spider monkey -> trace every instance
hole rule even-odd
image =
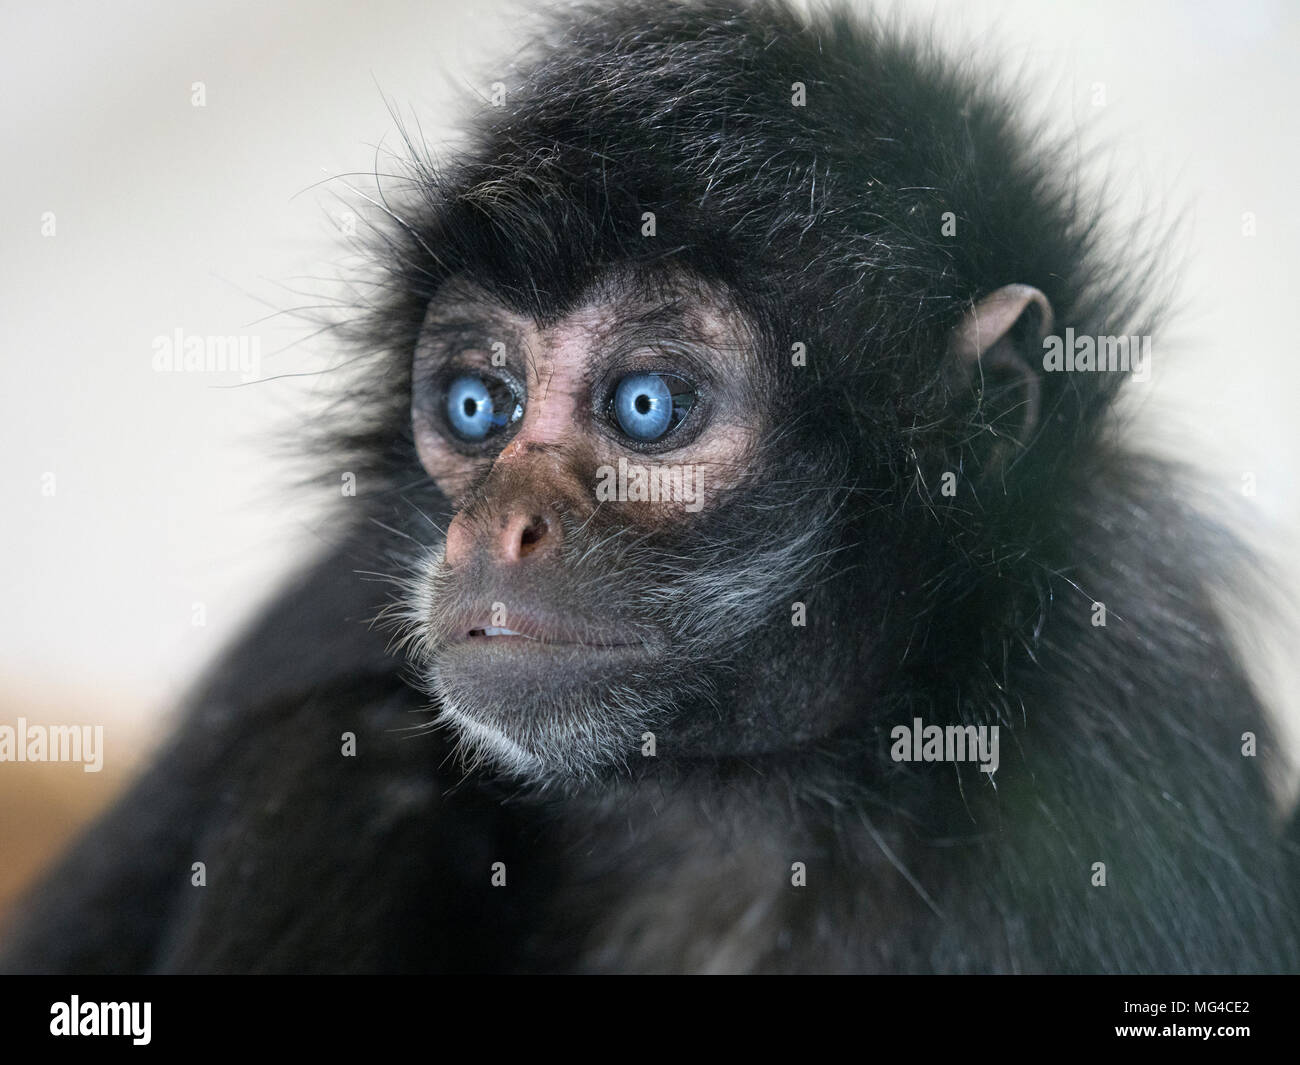
[[[998,89],[911,34],[836,6],[807,19],[779,0],[623,0],[559,12],[492,101],[470,116],[466,143],[435,162],[414,149],[404,179],[385,185],[374,237],[374,300],[339,324],[361,367],[314,447],[324,477],[357,479],[338,545],[306,568],[205,680],[157,763],[63,859],[13,926],[2,967],[18,971],[1199,972],[1294,970],[1298,964],[1294,865],[1263,773],[1276,747],[1219,603],[1250,562],[1218,524],[1183,501],[1181,471],[1138,454],[1115,433],[1114,405],[1138,362],[1052,359],[1061,337],[1149,337],[1135,260],[1104,244],[1096,216]]]

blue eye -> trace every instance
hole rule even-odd
[[[472,374],[461,374],[453,379],[447,388],[446,411],[447,420],[454,434],[465,441],[478,442],[522,416],[522,405],[506,383],[495,378],[486,378]]]
[[[696,397],[695,391],[679,378],[661,374],[642,373],[629,375],[621,379],[616,387],[612,402],[612,415],[621,431],[638,442],[651,442],[661,439],[683,419],[692,407]]]

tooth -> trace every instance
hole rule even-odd
[[[486,637],[501,636],[514,636],[529,639],[537,639],[535,638],[508,628],[488,626],[481,630]]]

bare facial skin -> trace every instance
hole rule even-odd
[[[457,501],[484,473],[505,476],[517,470],[547,480],[556,499],[580,510],[596,502],[595,483],[574,485],[578,464],[555,456],[579,456],[595,466],[616,464],[620,457],[643,464],[696,465],[705,484],[724,489],[735,484],[751,457],[756,431],[749,379],[757,373],[755,345],[738,314],[719,300],[685,288],[621,294],[607,284],[593,289],[588,300],[558,322],[540,325],[515,314],[472,284],[452,282],[430,306],[415,361],[413,411],[416,444],[423,465],[449,500]],[[698,397],[688,416],[659,442],[645,444],[627,437],[610,417],[610,391],[621,377],[638,373],[670,374],[692,386]],[[447,378],[461,372],[500,377],[520,390],[517,418],[479,444],[468,444],[449,430],[445,409]],[[673,507],[628,508],[623,519],[635,523],[670,520]]]
[[[418,457],[455,510],[444,544],[417,593],[430,687],[473,757],[486,757],[525,777],[555,770],[580,777],[586,765],[621,761],[634,751],[641,732],[670,705],[675,685],[664,682],[665,661],[687,661],[691,652],[665,621],[668,603],[687,592],[678,556],[654,549],[655,538],[688,534],[691,523],[744,477],[755,450],[759,370],[755,344],[739,315],[722,299],[697,287],[603,283],[558,321],[540,323],[521,317],[472,284],[452,281],[429,307],[414,362],[412,414]]]

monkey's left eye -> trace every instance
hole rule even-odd
[[[450,381],[446,395],[446,414],[449,426],[456,437],[468,442],[479,442],[522,416],[522,405],[509,384],[495,377],[461,373]]]
[[[620,430],[636,441],[646,443],[661,439],[674,429],[688,414],[696,399],[696,392],[687,382],[670,374],[639,373],[623,377],[616,386],[611,403],[611,415]]]

